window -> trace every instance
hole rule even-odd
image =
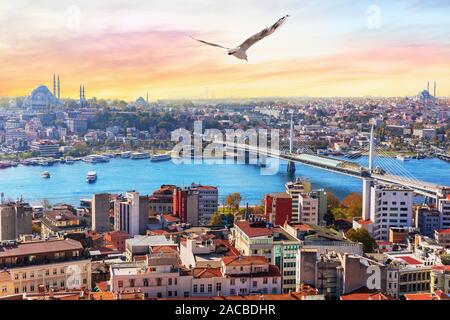
[[[277,284],[277,278],[272,278],[272,282],[273,284]]]
[[[231,279],[230,282],[231,285],[235,285],[235,279]]]
[[[149,280],[146,278],[144,278],[143,281],[143,285],[144,287],[148,287],[149,285]]]
[[[158,298],[162,298],[162,293],[160,292],[158,292],[157,295]]]
[[[268,283],[268,279],[267,278],[263,278],[263,284],[267,284]]]
[[[219,292],[220,292],[222,287],[221,288],[221,283],[216,283],[216,291]]]
[[[120,280],[118,282],[118,287],[121,288],[123,287],[123,282],[124,281]]]
[[[212,284],[208,284],[208,293],[211,293],[212,291]]]
[[[129,286],[131,287],[135,287],[135,279],[130,279],[129,282]]]
[[[198,292],[198,286],[199,285],[195,284],[193,286],[193,292],[196,293]]]
[[[205,289],[205,285],[203,284],[201,284],[200,287],[200,293],[204,293]]]
[[[184,293],[184,297],[186,298],[190,296],[190,295],[189,291],[185,291]]]
[[[168,278],[168,285],[171,286],[172,284],[172,278]]]

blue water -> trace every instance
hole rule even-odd
[[[260,204],[265,193],[284,191],[284,185],[289,179],[286,173],[286,162],[281,163],[279,173],[275,175],[260,175],[260,167],[252,165],[223,164],[219,165],[193,164],[176,165],[170,161],[153,163],[147,160],[111,159],[110,163],[92,164],[77,162],[72,165],[59,164],[49,167],[37,167],[21,166],[0,170],[0,192],[4,192],[6,197],[14,199],[22,195],[26,201],[35,202],[47,199],[52,203],[62,202],[78,205],[81,198],[88,198],[94,193],[104,192],[113,193],[122,193],[129,190],[135,190],[147,194],[159,188],[160,184],[174,184],[180,186],[187,186],[193,182],[218,186],[220,199],[231,192],[241,192],[243,203]],[[362,185],[359,179],[297,164],[296,176],[311,179],[313,187],[331,190],[341,199],[351,192],[361,192]],[[403,162],[391,158],[419,179],[443,185],[450,185],[450,163],[436,159],[414,160]],[[95,170],[98,175],[97,183],[89,184],[85,182],[86,173],[91,170]],[[43,179],[40,175],[42,171],[50,171],[51,179]]]

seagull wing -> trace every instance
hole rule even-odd
[[[221,45],[216,44],[208,42],[198,39],[191,37],[193,39],[204,44],[216,47],[220,47],[221,48],[226,49],[228,50],[229,48],[221,46]]]
[[[260,32],[254,35],[243,42],[239,47],[241,49],[245,51],[257,42],[270,35],[276,31],[287,19],[290,15],[285,15],[285,16],[279,19],[276,23],[271,26],[266,28]]]

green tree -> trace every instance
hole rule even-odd
[[[346,234],[347,239],[348,239],[354,242],[359,242],[363,244],[363,250],[365,253],[369,253],[373,252],[374,248],[376,247],[376,243],[375,241],[370,235],[366,229],[361,228],[357,230],[353,229],[348,230]]]
[[[340,206],[340,201],[333,192],[327,190],[326,195],[327,193],[327,203],[328,209],[331,213],[331,209],[336,208]]]
[[[450,254],[445,254],[441,256],[441,260],[442,264],[447,266],[450,265]]]

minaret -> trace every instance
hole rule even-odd
[[[427,84],[427,90],[429,94],[430,91],[430,85],[429,80]]]
[[[83,84],[83,101],[86,101],[85,92],[85,88]]]
[[[57,85],[58,99],[60,99],[60,78],[58,74]]]
[[[148,103],[148,92],[147,90],[146,99],[147,105]]]
[[[55,74],[53,74],[53,94],[56,98],[56,81]]]
[[[434,85],[434,98],[438,97],[436,96],[437,84],[435,80]]]
[[[80,106],[82,106],[83,102],[82,87],[80,84]]]

